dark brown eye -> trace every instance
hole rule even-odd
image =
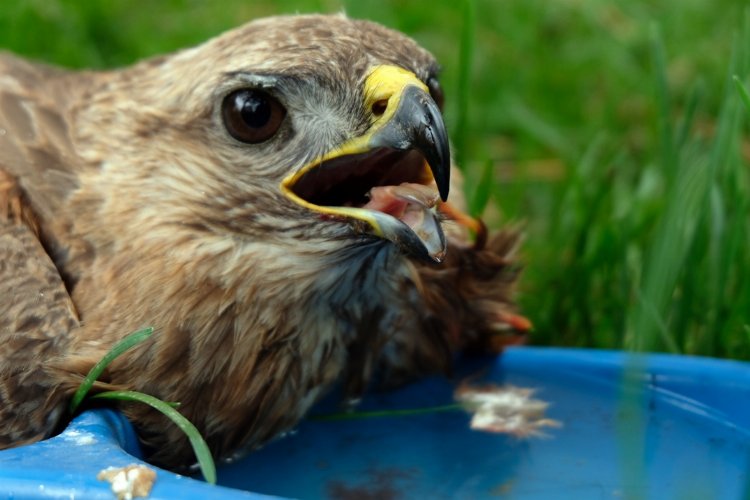
[[[442,89],[437,78],[433,76],[427,79],[427,86],[429,90],[431,96],[438,106],[441,111],[443,109],[444,99],[444,94]]]
[[[231,93],[224,98],[222,105],[222,116],[226,129],[235,139],[247,143],[259,143],[268,140],[278,131],[286,114],[285,108],[273,97],[266,92],[254,89],[241,89]]]

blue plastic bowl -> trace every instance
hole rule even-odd
[[[301,498],[445,498],[594,499],[639,496],[643,498],[743,498],[746,493],[750,435],[750,365],[738,362],[681,356],[653,355],[636,358],[619,352],[541,348],[513,348],[482,369],[482,381],[537,388],[536,396],[550,403],[548,416],[563,423],[563,428],[547,430],[548,437],[524,439],[469,430],[469,415],[460,411],[337,421],[305,420],[293,434],[276,441],[239,462],[218,468],[220,487],[160,470],[150,498],[211,499],[262,498],[266,495]],[[18,499],[35,498],[114,498],[108,483],[95,479],[101,468],[140,463],[137,441],[130,425],[115,411],[99,410],[80,414],[61,435],[40,443],[0,452],[0,498]],[[457,380],[429,379],[390,393],[369,395],[362,403],[361,410],[420,408],[451,403]],[[477,365],[463,367],[462,376],[477,370]]]

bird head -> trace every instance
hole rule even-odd
[[[351,20],[343,16],[295,16],[263,19],[231,31],[196,48],[146,62],[114,75],[108,83],[113,116],[105,116],[97,105],[97,116],[90,116],[91,134],[100,134],[104,127],[130,136],[111,137],[101,156],[111,162],[116,149],[123,160],[108,174],[119,191],[132,185],[133,200],[146,192],[154,219],[170,218],[197,227],[230,232],[235,236],[288,244],[303,237],[359,243],[376,240],[392,243],[409,255],[440,262],[445,254],[446,241],[437,212],[437,204],[448,197],[451,163],[448,139],[440,108],[442,98],[434,58],[406,36],[370,22]],[[111,121],[132,120],[124,126],[111,127]],[[127,167],[134,157],[140,159],[137,168]]]

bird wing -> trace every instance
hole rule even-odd
[[[83,73],[70,72],[59,68],[25,61],[6,53],[0,53],[0,169],[15,179],[27,198],[27,202],[43,222],[55,220],[59,215],[59,208],[70,193],[79,186],[74,168],[80,163],[73,147],[67,117],[75,108],[90,79]]]
[[[53,376],[48,375],[44,363],[64,354],[72,330],[79,326],[76,310],[58,269],[45,248],[45,236],[57,240],[53,228],[59,219],[58,210],[67,196],[76,187],[76,178],[67,162],[74,157],[65,122],[55,106],[56,101],[66,96],[57,84],[65,75],[63,71],[28,63],[0,53],[0,448],[36,440],[52,433],[60,416],[64,395],[55,385]]]
[[[16,445],[48,435],[56,425],[63,394],[53,384],[54,377],[47,375],[44,362],[65,353],[70,332],[78,326],[76,311],[59,273],[34,232],[26,223],[14,221],[0,216],[0,318],[0,448]],[[0,203],[4,196],[0,192]]]

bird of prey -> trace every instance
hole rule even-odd
[[[0,449],[28,443],[53,435],[67,422],[67,403],[85,374],[121,337],[151,325],[155,334],[111,364],[96,387],[138,390],[181,405],[179,410],[201,430],[215,456],[225,459],[254,448],[293,427],[333,385],[354,398],[371,385],[391,386],[421,375],[449,370],[453,353],[465,349],[498,350],[508,335],[528,328],[511,299],[519,268],[512,259],[519,239],[511,230],[470,241],[472,220],[465,216],[440,107],[442,99],[435,58],[408,37],[373,23],[334,15],[272,17],[254,21],[193,48],[112,71],[70,71],[0,54]],[[154,463],[173,468],[192,463],[190,444],[177,427],[145,405],[122,404]]]

